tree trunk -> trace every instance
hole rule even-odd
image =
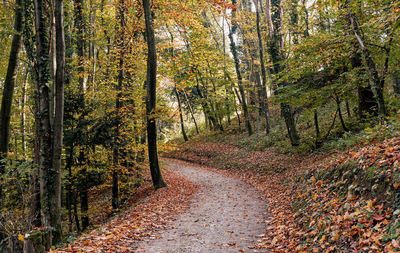
[[[66,165],[65,167],[68,172],[68,176],[66,177],[66,181],[65,185],[66,189],[66,204],[68,212],[68,218],[69,224],[68,222],[69,228],[69,232],[72,233],[73,229],[72,230],[73,224],[72,210],[73,202],[73,193],[72,188],[73,184],[72,179],[73,181],[72,175],[73,155],[73,146],[71,145],[68,150],[67,155],[66,161]]]
[[[181,102],[178,91],[177,90],[176,85],[174,88],[174,92],[176,96],[178,103],[178,111],[180,118],[180,122],[182,134],[183,137],[185,142],[188,141],[188,137],[187,137],[184,125],[183,114],[182,108],[181,106]]]
[[[180,97],[178,92],[176,82],[176,78],[175,73],[173,73],[174,77],[174,92],[176,96],[178,104],[178,111],[180,119],[181,131],[185,142],[188,141],[188,137],[187,137],[184,125],[183,114]],[[174,66],[176,66],[174,56],[175,58],[174,51],[174,46],[173,48],[174,38],[172,32],[168,29],[170,34],[171,40],[171,56]],[[179,69],[177,69],[178,74],[179,73]],[[197,124],[196,127],[197,129]]]
[[[146,29],[147,44],[148,48],[147,67],[147,73],[146,88],[147,92],[146,101],[147,134],[150,169],[153,183],[155,190],[167,186],[163,179],[159,166],[157,150],[157,139],[156,116],[156,86],[157,64],[157,60],[155,44],[155,38],[154,34],[152,16],[150,6],[150,0],[143,0],[143,6],[145,19]]]
[[[337,96],[337,94],[335,99],[337,104],[337,109],[339,117],[342,127],[344,131],[348,132],[349,130],[346,126],[344,121],[342,113],[340,103],[341,105],[341,102],[339,96]]]
[[[377,113],[377,109],[378,105],[371,87],[368,81],[365,83],[358,82],[357,86],[358,96],[358,107],[359,119],[362,121],[366,120],[367,115],[376,115]],[[360,53],[356,52],[352,54],[351,60],[352,68],[360,68],[362,65],[362,58]]]
[[[27,92],[28,78],[29,74],[28,70],[27,70],[24,84],[22,88],[22,92],[21,111],[21,121],[20,125],[21,129],[21,137],[22,155],[24,160],[26,160],[26,126],[25,128],[26,120],[26,109],[27,95],[26,90]]]
[[[271,3],[272,14],[271,19],[273,26],[273,30],[269,47],[274,74],[280,73],[283,69],[282,62],[284,59],[282,50],[284,45],[283,46],[282,31],[282,23],[281,16],[283,16],[281,12],[281,8],[280,4],[281,0],[272,0]],[[286,103],[281,103],[281,111],[282,115],[285,120],[286,126],[288,133],[292,146],[298,146],[300,139],[297,133],[296,126],[293,115],[291,106]],[[280,86],[285,86],[286,84],[281,83]],[[277,93],[277,91],[274,92]]]
[[[258,41],[259,51],[259,55],[261,66],[262,83],[261,92],[261,99],[260,104],[262,108],[266,122],[266,133],[269,134],[270,132],[270,126],[269,111],[268,100],[266,92],[266,81],[267,83],[266,75],[266,71],[264,63],[264,57],[263,46],[260,28],[260,17],[258,5],[258,1],[262,1],[263,0],[255,0],[256,6],[256,22]]]
[[[37,60],[36,58],[37,87],[39,104],[38,112],[39,114],[39,122],[40,130],[39,135],[40,157],[39,161],[40,179],[40,186],[41,204],[43,216],[43,224],[47,227],[58,227],[58,224],[53,224],[53,217],[52,212],[57,210],[52,201],[56,185],[55,173],[54,173],[52,161],[52,134],[50,122],[49,91],[48,83],[49,75],[49,57],[48,52],[49,42],[47,38],[49,31],[45,13],[45,2],[42,0],[34,0],[35,5],[36,39]],[[56,231],[55,231],[55,239],[59,239]],[[53,245],[52,238],[49,238],[50,244]]]
[[[52,175],[54,182],[53,192],[49,195],[52,208],[51,215],[51,223],[54,229],[53,234],[53,243],[56,244],[60,242],[62,238],[61,215],[61,159],[63,140],[63,129],[64,107],[64,90],[65,58],[65,45],[64,34],[63,11],[63,0],[55,0],[55,17],[56,43],[56,65],[55,88],[55,110],[53,130],[54,134],[53,138],[53,168],[52,172],[55,173]]]
[[[202,102],[201,102],[203,109],[205,113],[205,117],[208,118],[208,125],[211,131],[213,127],[215,129],[217,125],[216,119],[212,113],[212,112],[210,108],[211,107],[207,101],[207,99],[203,94],[203,93],[199,84],[198,78],[196,75],[196,88],[198,92],[200,98]],[[201,81],[203,82],[201,76],[200,72],[196,72],[199,76]],[[204,82],[203,85],[204,87]]]
[[[238,80],[238,84],[239,90],[241,96],[241,100],[242,108],[245,120],[246,127],[249,135],[252,135],[253,133],[252,127],[250,122],[250,118],[247,106],[245,93],[244,90],[242,82],[242,78],[240,69],[240,65],[236,44],[234,40],[234,36],[236,33],[237,27],[237,23],[238,22],[234,21],[232,23],[232,27],[228,36],[229,36],[230,42],[230,46],[231,52],[233,56],[235,64],[235,68]],[[235,14],[235,10],[236,9],[232,10],[232,15],[234,19]],[[236,0],[232,0],[232,4],[236,6]]]
[[[376,96],[378,105],[378,112],[381,117],[385,117],[387,113],[385,105],[384,96],[384,91],[385,77],[379,77],[375,62],[373,59],[369,50],[365,45],[364,37],[360,28],[359,28],[357,19],[354,13],[349,9],[349,15],[352,29],[355,36],[359,44],[365,59],[367,67],[370,73],[372,83],[376,92]],[[352,1],[350,0],[349,3]]]
[[[317,148],[321,147],[322,143],[320,135],[319,123],[318,118],[318,113],[316,109],[314,111],[314,121],[316,133],[316,137],[315,144],[316,148]]]
[[[4,81],[2,101],[0,112],[0,175],[4,174],[6,163],[4,159],[7,159],[10,134],[10,121],[12,102],[14,90],[17,66],[18,58],[18,54],[21,47],[21,42],[23,23],[24,12],[23,11],[23,0],[17,0],[16,4],[14,26],[15,33],[13,37],[10,51],[9,60],[6,76]],[[3,200],[2,185],[0,185],[0,205],[3,206]]]
[[[185,91],[184,90],[184,94],[185,100],[191,114],[191,116],[195,125],[197,135],[198,133],[199,135],[199,130],[196,119],[194,113],[193,109],[187,95]]]
[[[74,3],[74,14],[76,33],[76,45],[78,60],[77,72],[78,72],[79,95],[78,100],[83,112],[85,112],[86,101],[85,100],[85,95],[86,87],[84,75],[85,71],[84,63],[85,51],[85,26],[83,14],[83,0],[76,0]],[[84,182],[80,184],[79,193],[81,205],[81,216],[82,230],[84,230],[88,227],[89,223],[89,218],[87,214],[88,210],[88,189],[86,181],[87,177],[87,172],[85,166],[81,171],[81,180]],[[86,164],[86,156],[84,148],[81,140],[77,140],[80,144],[80,148],[78,160],[81,165]],[[82,114],[78,120],[78,125],[81,130],[84,126],[84,119]]]

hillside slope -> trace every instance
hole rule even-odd
[[[361,144],[342,152],[329,153],[283,154],[267,149],[263,151],[255,151],[248,148],[221,142],[201,141],[193,141],[182,144],[175,150],[165,155],[169,157],[218,168],[240,176],[243,180],[262,191],[268,203],[270,217],[267,221],[266,233],[263,237],[263,246],[277,252],[394,252],[400,250],[399,240],[400,230],[399,216],[400,212],[400,174],[399,170],[400,160],[400,137],[395,137],[379,142],[373,141]],[[230,135],[226,138],[241,138]]]

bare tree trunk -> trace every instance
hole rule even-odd
[[[363,121],[366,120],[367,115],[376,115],[377,113],[377,109],[378,105],[370,84],[369,84],[368,80],[367,83],[363,83],[359,81],[357,85],[358,97],[358,107],[359,119]],[[360,53],[358,52],[354,52],[351,58],[352,69],[353,68],[358,68],[362,66],[362,57]]]
[[[43,216],[43,224],[47,227],[51,227],[58,224],[52,224],[52,213],[53,209],[50,194],[54,193],[54,173],[52,173],[52,135],[50,122],[49,93],[48,81],[49,77],[49,56],[47,51],[49,46],[49,42],[47,36],[49,31],[47,23],[46,25],[45,4],[44,0],[35,0],[36,41],[37,58],[36,60],[37,86],[39,105],[38,103],[39,123],[40,128],[39,135],[40,157],[39,162],[40,186],[41,204]],[[52,236],[50,236],[49,240],[52,245]]]
[[[338,95],[336,95],[335,100],[337,104],[337,109],[340,121],[344,131],[348,132],[349,130],[346,126],[344,121],[341,109],[341,101]]]
[[[261,66],[262,81],[261,94],[261,99],[260,104],[262,108],[266,122],[266,133],[269,134],[270,132],[270,126],[269,111],[268,100],[266,92],[266,81],[267,83],[266,75],[266,71],[264,61],[264,57],[263,46],[260,27],[260,18],[258,2],[260,1],[260,4],[262,0],[255,0],[256,8],[256,22],[258,41],[259,50],[259,54]]]
[[[72,144],[69,148],[67,153],[66,164],[65,168],[68,170],[68,175],[66,179],[66,196],[67,194],[66,201],[66,205],[68,212],[68,218],[69,232],[72,233],[73,229],[72,230],[73,225],[72,210],[72,200],[73,196],[72,187],[72,174],[73,154],[73,148]]]
[[[79,102],[81,106],[83,111],[85,111],[85,95],[86,87],[84,75],[85,71],[84,63],[85,51],[85,41],[84,34],[85,26],[83,14],[83,0],[76,0],[74,3],[74,14],[76,33],[76,45],[78,60],[78,65],[77,70],[79,77],[78,76],[79,92]],[[81,214],[82,230],[85,230],[89,226],[88,207],[88,189],[86,181],[87,175],[86,167],[83,167],[81,173],[83,182],[79,188]],[[79,142],[81,143],[80,147],[79,155],[78,159],[80,164],[84,164],[86,161],[86,157],[84,147],[80,140]],[[78,118],[78,122],[79,127],[83,128],[84,122],[83,114]]]
[[[240,69],[240,65],[236,44],[234,40],[234,34],[236,34],[237,26],[237,24],[235,20],[232,25],[232,27],[229,34],[230,44],[231,51],[234,59],[235,65],[236,75],[237,73],[239,91],[241,96],[241,100],[242,108],[245,120],[247,130],[249,135],[252,135],[253,133],[252,127],[250,122],[250,118],[247,106],[245,93],[244,90],[242,82],[242,78]],[[236,6],[236,0],[232,0],[232,4]],[[235,10],[232,10],[232,16],[236,15],[235,14]]]
[[[282,0],[272,0],[271,3],[272,15],[271,17],[273,26],[273,30],[269,47],[271,58],[273,66],[274,74],[280,73],[283,69],[282,62],[284,58],[282,50],[283,46],[282,26],[282,22],[281,18],[283,15],[280,4]],[[292,146],[298,146],[300,141],[296,128],[296,126],[293,115],[292,109],[290,105],[286,103],[281,103],[281,114],[285,120],[286,126],[288,133]],[[281,84],[282,87],[286,84]],[[274,92],[277,93],[277,91]]]
[[[198,133],[199,135],[199,130],[196,119],[194,115],[194,112],[190,102],[187,95],[185,91],[184,90],[184,95],[186,103],[190,111],[191,115],[192,118],[195,125],[197,135]]]
[[[345,102],[347,114],[350,119],[351,117],[351,113],[350,104],[348,99],[346,99]]]
[[[9,60],[6,76],[4,81],[2,101],[0,112],[0,175],[4,174],[6,163],[4,159],[6,159],[8,154],[8,150],[10,134],[10,121],[12,102],[14,91],[15,82],[18,59],[18,54],[20,50],[21,46],[21,36],[23,25],[24,12],[23,11],[23,0],[17,0],[16,3],[15,16],[14,27],[15,33],[13,37],[10,51]],[[3,206],[3,200],[2,185],[0,185],[0,205]]]
[[[157,150],[157,138],[156,117],[155,113],[156,105],[156,86],[157,60],[155,44],[155,38],[154,34],[152,16],[150,6],[150,0],[143,0],[143,7],[145,16],[146,32],[148,50],[147,65],[147,76],[146,87],[147,91],[146,104],[147,130],[148,147],[150,168],[153,184],[156,190],[163,187],[167,186],[162,177],[161,171],[159,167],[158,157]]]
[[[376,95],[378,104],[378,111],[381,116],[385,117],[387,113],[385,105],[384,96],[383,91],[384,93],[384,89],[385,77],[379,77],[375,62],[373,59],[369,50],[365,45],[365,41],[360,28],[359,27],[357,19],[354,13],[349,9],[349,14],[351,25],[351,27],[358,42],[365,59],[371,78],[373,84],[376,91]],[[352,1],[350,0],[349,3]]]
[[[175,73],[174,74],[174,92],[176,96],[178,104],[178,111],[180,119],[181,131],[185,142],[188,141],[188,137],[187,137],[184,125],[183,114],[181,103],[181,100],[177,89]],[[174,48],[173,44],[174,42],[174,38],[172,33],[169,29],[169,27],[167,27],[169,31],[171,39],[171,56],[173,64],[175,65],[175,61],[174,56],[175,58],[174,52]],[[179,68],[177,71],[178,71],[179,74]],[[186,93],[185,94],[186,96]],[[197,128],[197,125],[196,126]]]
[[[56,65],[55,88],[55,111],[53,129],[54,134],[53,138],[53,171],[54,185],[52,194],[50,194],[52,206],[51,218],[52,220],[51,224],[55,230],[53,232],[53,243],[56,244],[60,242],[62,238],[61,215],[61,158],[63,142],[63,130],[64,108],[64,90],[65,58],[65,44],[64,33],[63,10],[63,0],[55,0],[55,20],[56,42]]]
[[[178,91],[177,90],[176,85],[174,88],[174,92],[176,96],[178,103],[178,110],[180,118],[180,122],[182,134],[185,142],[188,141],[188,137],[187,137],[184,125],[183,114],[181,103],[181,102]]]
[[[51,127],[52,126],[53,126],[54,121],[55,107],[55,96],[56,64],[56,37],[55,16],[55,0],[51,0],[50,3],[50,37],[50,70],[51,80],[53,80],[49,85],[49,104],[50,112],[49,111]]]
[[[316,138],[315,142],[316,148],[317,148],[321,147],[322,143],[320,135],[319,123],[318,118],[318,113],[316,109],[314,111],[314,122],[316,133]]]
[[[24,84],[22,88],[22,92],[21,111],[21,121],[20,125],[21,129],[21,137],[22,155],[24,160],[26,160],[26,126],[25,128],[26,120],[26,108],[27,94],[26,94],[28,82],[28,79],[29,73],[27,69],[26,73],[25,80]]]

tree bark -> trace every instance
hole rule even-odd
[[[230,40],[230,48],[234,59],[236,74],[237,74],[239,91],[241,96],[241,100],[242,108],[245,120],[246,127],[249,135],[252,135],[253,133],[252,127],[250,122],[250,118],[247,106],[245,93],[244,90],[242,82],[242,78],[240,69],[240,65],[236,44],[234,40],[234,34],[236,34],[237,27],[237,23],[236,21],[232,21],[232,27],[228,36]],[[236,6],[236,0],[232,0],[232,4]],[[234,18],[235,14],[235,10],[232,10],[232,15]]]
[[[266,92],[266,81],[267,83],[266,75],[266,71],[264,61],[264,52],[261,34],[260,23],[260,18],[258,2],[263,0],[255,0],[256,8],[256,23],[258,40],[259,54],[259,55],[261,66],[262,85],[261,90],[261,99],[260,104],[262,108],[266,122],[266,133],[269,134],[270,132],[270,126],[269,111],[268,100]]]
[[[375,89],[378,106],[378,112],[381,117],[385,117],[387,113],[385,105],[384,96],[383,91],[384,93],[384,89],[385,77],[379,77],[375,62],[373,59],[369,50],[365,45],[365,40],[360,28],[359,28],[357,19],[354,13],[349,9],[349,15],[352,29],[355,36],[359,44],[365,59],[367,67],[370,73],[371,79]],[[350,0],[349,3],[352,1]]]
[[[65,43],[64,34],[63,11],[63,0],[55,0],[55,20],[56,42],[56,65],[55,88],[55,109],[53,130],[54,134],[53,138],[53,171],[54,183],[53,191],[50,195],[51,199],[51,205],[53,208],[51,213],[52,225],[55,229],[53,232],[53,243],[56,244],[60,242],[62,238],[61,215],[61,158],[63,142],[63,130],[64,108],[64,90],[65,58]]]
[[[181,131],[185,142],[188,141],[188,137],[187,137],[184,125],[183,114],[181,103],[181,100],[177,89],[175,73],[173,73],[174,77],[174,92],[176,96],[178,104],[178,111],[180,119]],[[176,66],[174,56],[175,58],[174,52],[174,48],[173,44],[174,42],[174,38],[172,33],[169,29],[168,27],[167,27],[169,31],[171,39],[171,56],[173,65]],[[197,123],[196,125],[196,130],[197,128]],[[178,72],[179,74],[179,70],[177,70]]]
[[[361,121],[365,121],[368,115],[372,116],[377,114],[377,109],[378,105],[370,84],[368,83],[370,82],[362,83],[360,80],[357,85],[358,97],[358,116]],[[356,52],[352,54],[351,60],[351,64],[353,69],[362,67],[362,58],[360,53]]]
[[[8,154],[9,143],[10,133],[10,121],[12,102],[14,91],[18,58],[18,54],[20,50],[21,46],[21,42],[23,23],[24,14],[23,10],[23,0],[17,0],[16,4],[14,26],[15,33],[13,37],[10,51],[9,60],[6,76],[4,81],[2,101],[0,113],[0,175],[4,173],[6,163],[5,159],[7,158]],[[3,198],[2,187],[0,184],[0,201],[1,207],[3,204]]]
[[[185,100],[191,114],[191,116],[195,125],[197,135],[198,133],[199,135],[199,130],[197,122],[195,117],[194,112],[189,99],[188,98],[188,97],[185,91],[184,90],[184,94]]]
[[[21,137],[22,155],[24,160],[26,160],[26,125],[25,127],[26,121],[26,109],[27,95],[26,90],[27,92],[28,79],[29,73],[27,69],[26,73],[25,80],[24,84],[22,88],[22,92],[21,111],[21,121],[20,125],[21,129]]]
[[[341,108],[341,102],[339,96],[336,95],[335,99],[337,104],[337,109],[339,117],[342,127],[344,131],[348,132],[349,130],[345,124],[342,113]]]
[[[86,88],[84,76],[85,70],[84,64],[85,50],[85,40],[84,36],[85,30],[85,26],[83,14],[83,0],[75,0],[74,3],[74,19],[76,31],[76,45],[78,60],[77,72],[78,72],[79,95],[78,97],[80,106],[82,107],[82,111],[85,112],[86,101],[85,100],[85,94]],[[80,201],[82,230],[85,230],[89,225],[89,218],[87,214],[88,210],[88,189],[86,181],[87,176],[87,172],[85,166],[81,171],[81,175],[83,183],[80,184],[79,191]],[[86,156],[82,141],[83,140],[77,140],[80,144],[80,149],[78,157],[80,165],[86,164]],[[84,127],[84,119],[82,114],[78,120],[78,127],[82,130]]]
[[[271,3],[272,15],[271,17],[273,26],[273,30],[269,47],[274,74],[280,73],[283,69],[282,62],[284,58],[282,50],[284,45],[281,32],[282,30],[282,22],[281,17],[283,16],[281,12],[281,8],[280,4],[281,0],[272,0]],[[296,126],[293,115],[292,109],[290,105],[286,103],[281,103],[281,112],[286,124],[286,126],[291,144],[293,146],[299,146],[300,139],[297,133]],[[281,83],[280,86],[285,86],[286,84]],[[277,91],[274,92],[277,94]]]
[[[40,151],[39,164],[40,184],[41,206],[43,217],[43,224],[47,227],[52,227],[58,224],[52,224],[52,213],[53,209],[52,196],[49,196],[54,193],[55,181],[55,174],[52,165],[52,135],[50,122],[49,91],[48,83],[49,75],[49,56],[47,51],[49,46],[49,42],[47,36],[49,33],[48,24],[46,23],[45,6],[45,2],[42,0],[34,0],[35,5],[36,49],[36,73],[38,97],[39,131],[39,141]],[[49,238],[50,244],[52,244],[51,238]]]
[[[315,144],[316,148],[317,148],[321,147],[322,143],[320,135],[319,122],[318,117],[318,113],[316,108],[314,111],[314,122],[316,133],[316,137]]]
[[[174,91],[174,92],[176,96],[178,103],[178,110],[180,118],[180,122],[182,134],[183,137],[185,142],[189,141],[188,140],[188,137],[187,137],[184,125],[183,114],[181,103],[181,101],[175,84]]]
[[[161,171],[159,166],[157,150],[157,139],[156,116],[156,86],[157,64],[157,60],[155,42],[155,38],[154,34],[152,17],[150,5],[150,0],[143,0],[143,7],[145,16],[146,32],[148,50],[147,65],[147,73],[146,88],[147,92],[146,101],[147,134],[150,169],[153,183],[155,190],[167,186],[162,177]]]

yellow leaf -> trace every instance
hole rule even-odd
[[[18,234],[18,240],[24,242],[24,235],[20,234]]]

